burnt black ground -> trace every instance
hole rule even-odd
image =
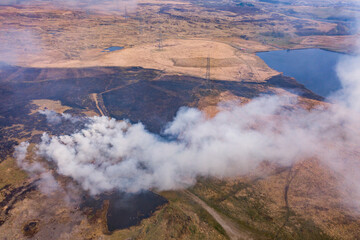
[[[74,124],[69,121],[58,125],[47,124],[45,116],[37,113],[29,115],[31,111],[35,106],[30,104],[30,100],[41,99],[59,100],[62,104],[74,108],[66,112],[77,116],[86,108],[98,112],[96,105],[90,97],[90,93],[96,93],[102,97],[109,116],[120,120],[128,119],[133,123],[142,122],[149,131],[160,134],[166,123],[172,120],[180,107],[184,106],[197,107],[199,100],[206,96],[214,96],[224,91],[229,91],[235,95],[252,99],[262,94],[272,94],[268,87],[276,87],[288,89],[306,98],[322,100],[322,98],[307,89],[292,78],[281,75],[276,76],[263,83],[248,82],[245,78],[244,82],[222,81],[213,81],[207,85],[205,79],[182,75],[169,75],[157,70],[134,67],[125,68],[115,67],[105,67],[58,69],[25,68],[2,64],[0,68],[0,154],[1,160],[11,153],[16,142],[9,138],[29,138],[31,131],[36,130],[58,135],[71,133],[84,126],[81,122]],[[15,124],[23,124],[24,128],[7,128]],[[40,136],[33,136],[32,142],[40,141]]]

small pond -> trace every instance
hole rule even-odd
[[[120,50],[124,49],[124,47],[118,46],[112,46],[110,47],[105,49],[101,52],[111,52]]]
[[[142,220],[150,217],[158,208],[162,206],[168,202],[165,198],[153,192],[149,191],[145,191],[134,194],[130,194],[116,191],[115,192],[104,194],[99,195],[95,197],[84,196],[83,201],[80,207],[82,209],[90,215],[94,215],[96,211],[103,209],[105,201],[108,201],[106,216],[106,220],[108,231],[112,232],[113,231],[130,227],[139,224]],[[89,211],[85,211],[86,208]]]

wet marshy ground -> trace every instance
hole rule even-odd
[[[25,236],[29,238],[33,237],[39,230],[39,220],[33,220],[29,222],[24,225],[22,230],[23,230],[24,237]]]
[[[168,202],[166,199],[150,191],[143,191],[143,192],[132,194],[117,192],[106,194],[102,194],[95,197],[85,197],[81,205],[81,209],[86,212],[90,216],[95,216],[97,211],[103,212],[97,215],[100,217],[105,218],[106,226],[108,232],[112,232],[116,230],[127,228],[139,224],[144,219],[149,217],[159,208]]]

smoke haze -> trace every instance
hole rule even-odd
[[[36,162],[29,162],[26,160],[27,150],[30,144],[26,142],[22,142],[21,144],[17,146],[14,156],[17,160],[17,164],[23,168],[29,175],[31,177],[38,180],[37,184],[40,190],[44,193],[49,194],[53,192],[58,189],[59,186],[57,182],[54,177],[49,170],[44,167],[41,163],[34,161]]]
[[[30,30],[20,30],[11,28],[9,29],[4,28],[0,28],[0,39],[2,43],[0,50],[0,62],[4,62],[8,64],[18,64],[26,58],[30,56],[35,56],[42,54],[41,46],[42,47],[40,38],[37,34]]]
[[[101,11],[108,12],[113,14],[117,13],[118,14],[125,14],[125,8],[127,12],[131,12],[136,10],[137,4],[137,0],[1,0],[0,5],[32,5],[48,3],[58,7],[64,8],[68,8],[72,10],[80,10],[80,9],[84,10]]]

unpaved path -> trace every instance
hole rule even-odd
[[[105,115],[100,107],[98,102],[97,95],[96,93],[92,93],[91,96],[96,105],[97,108],[101,115],[101,116],[105,116]]]
[[[234,222],[228,218],[219,214],[217,212],[198,197],[192,193],[187,190],[184,190],[184,193],[197,203],[209,213],[222,227],[231,240],[248,240],[253,239],[253,238],[249,236],[249,234],[238,229],[238,228]]]
[[[277,231],[275,239],[278,239],[279,234],[280,234],[284,227],[288,224],[290,216],[290,207],[288,199],[288,194],[290,186],[290,185],[296,176],[299,170],[300,169],[294,169],[294,168],[293,164],[289,169],[289,172],[286,180],[286,184],[284,190],[284,199],[286,211],[285,219],[283,224],[281,226]]]

